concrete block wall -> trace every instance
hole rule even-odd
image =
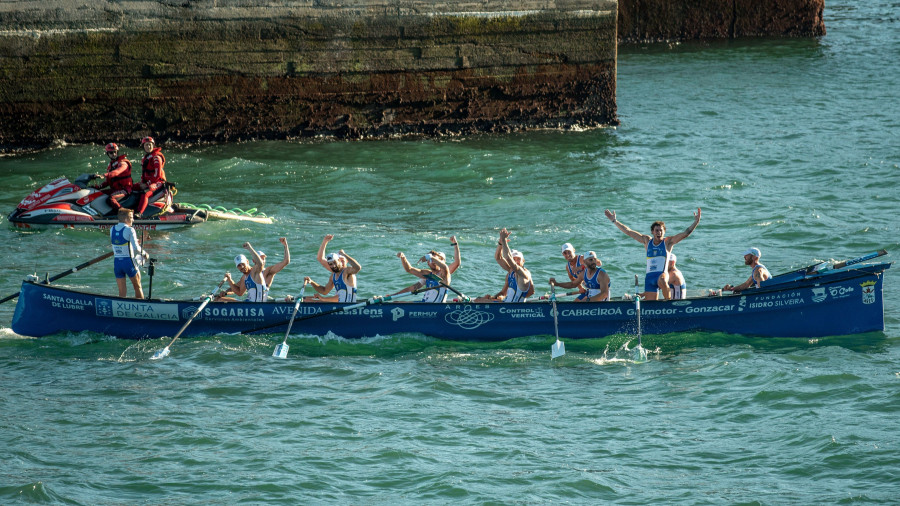
[[[616,124],[616,0],[489,0],[485,1],[353,0],[155,0],[5,0],[0,3],[0,150],[39,147],[56,141],[134,144],[147,133],[166,141],[222,141],[261,138],[323,137],[354,139],[414,135],[442,135],[541,128],[589,127]]]

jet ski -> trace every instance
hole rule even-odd
[[[102,191],[88,185],[91,180],[103,177],[98,175],[82,174],[72,182],[66,177],[59,178],[36,190],[20,202],[15,211],[8,215],[8,221],[16,227],[25,229],[61,226],[66,228],[83,227],[97,227],[105,230],[118,223],[117,210],[110,205],[108,196]],[[162,230],[193,225],[208,220],[207,211],[200,209],[183,209],[173,205],[174,184],[168,182],[153,194],[144,213],[135,216],[133,226],[138,229]],[[132,193],[120,201],[122,207],[134,209],[140,199],[138,193]]]

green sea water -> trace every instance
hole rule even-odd
[[[550,335],[486,344],[447,342],[413,334],[350,340],[335,336],[292,336],[287,360],[270,357],[281,336],[222,336],[179,340],[165,360],[148,359],[167,343],[118,341],[91,332],[24,339],[9,330],[13,304],[0,305],[0,503],[127,504],[483,503],[764,504],[896,503],[900,493],[900,297],[897,272],[885,274],[885,332],[823,339],[764,339],[714,333],[684,333],[644,336],[643,345],[653,351],[646,363],[634,363],[621,347],[634,345],[634,336],[566,342],[567,356],[550,362]],[[539,284],[564,275],[561,243],[597,251],[611,277],[614,296],[633,290],[633,276],[644,272],[642,246],[615,229],[602,213],[615,208],[621,221],[642,232],[660,218],[672,234],[688,227],[698,206],[704,217],[694,234],[674,248],[691,291],[738,283],[750,275],[740,254],[750,245],[762,249],[764,263],[775,273],[825,260],[849,258],[886,247],[896,257],[900,182],[900,22],[896,1],[827,3],[827,36],[817,40],[777,39],[620,47],[617,100],[622,125],[615,129],[426,140],[346,143],[261,142],[197,147],[164,146],[169,178],[179,184],[179,201],[258,209],[274,217],[274,225],[216,221],[181,231],[149,233],[144,246],[160,261],[154,279],[154,297],[193,298],[215,285],[245,240],[279,260],[278,236],[288,237],[293,263],[276,278],[273,295],[296,294],[305,275],[325,281],[314,255],[324,234],[335,234],[331,249],[344,249],[361,262],[360,295],[391,293],[415,280],[399,266],[398,250],[416,259],[432,248],[451,253],[450,235],[459,237],[463,263],[453,285],[471,295],[497,292],[504,280],[492,257],[499,229],[506,226]],[[16,292],[25,273],[58,273],[108,250],[106,234],[79,230],[24,232],[0,226],[0,296]],[[0,209],[9,212],[28,192],[58,176],[102,171],[106,161],[101,146],[69,146],[35,154],[0,158]],[[115,294],[110,264],[100,264],[60,280],[62,286]]]

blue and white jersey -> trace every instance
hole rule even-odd
[[[442,303],[446,301],[447,293],[447,288],[441,286],[439,282],[428,278],[424,278],[424,287],[427,288],[441,287],[423,292],[423,297],[421,302],[437,302]]]
[[[584,281],[586,289],[585,297],[592,297],[602,293],[603,289],[597,279],[601,271],[605,273],[605,269],[597,268],[593,275],[589,277],[587,270],[585,270],[585,274]],[[609,292],[607,292],[607,297],[603,300],[608,300],[609,296]],[[607,286],[608,289],[611,284],[611,281]]]
[[[515,273],[515,270],[508,273],[508,286],[506,296],[503,302],[526,302],[530,286],[526,286],[521,288],[518,285]]]
[[[340,270],[342,271],[333,274],[332,277],[334,288],[338,297],[338,302],[356,303],[357,299],[357,287],[350,287],[345,283],[343,274],[345,269]]]
[[[686,284],[675,285],[670,283],[669,285],[671,298],[673,300],[687,299],[687,295]]]
[[[123,258],[134,259],[134,257],[143,253],[137,241],[135,229],[123,223],[119,223],[111,228],[110,233],[111,242],[114,254],[114,258]]]
[[[266,285],[264,279],[261,284],[257,283],[251,279],[251,275],[249,272],[245,277],[244,284],[246,289],[245,294],[246,298],[245,299],[246,302],[266,302],[268,299],[268,288]]]
[[[646,254],[647,266],[646,273],[661,273],[668,269],[667,268],[669,253],[666,247],[666,241],[665,238],[656,246],[651,238],[647,245],[647,252]]]

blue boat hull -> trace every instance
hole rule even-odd
[[[885,263],[840,270],[735,295],[671,301],[646,301],[641,303],[641,331],[646,334],[692,331],[714,331],[759,336],[786,337],[821,337],[883,330],[883,272],[891,266]],[[475,341],[500,341],[518,337],[554,334],[553,316],[548,301],[515,304],[413,303],[382,303],[330,314],[321,314],[347,305],[327,303],[302,304],[291,334],[322,335],[331,333],[347,338],[404,333],[417,333],[443,339]],[[16,334],[37,337],[64,332],[90,331],[126,339],[142,339],[174,336],[200,305],[200,301],[136,300],[85,293],[24,281],[11,326]],[[292,303],[212,303],[208,304],[183,333],[182,337],[248,332],[283,333],[294,308]],[[559,302],[559,336],[564,339],[596,338],[637,331],[635,305],[631,300],[596,303]]]

